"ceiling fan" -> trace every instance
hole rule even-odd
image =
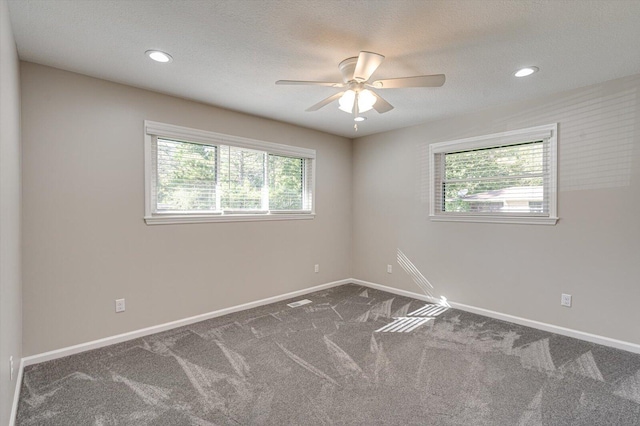
[[[326,86],[346,89],[324,99],[305,111],[316,111],[336,100],[339,100],[339,109],[348,113],[353,113],[355,122],[367,119],[359,114],[374,109],[379,113],[385,113],[395,108],[372,89],[384,89],[418,87],[441,87],[445,82],[445,74],[440,74],[378,80],[371,82],[369,80],[385,58],[383,55],[366,51],[361,51],[358,57],[351,57],[340,62],[339,67],[343,82],[279,80],[275,84],[284,85],[307,85]]]

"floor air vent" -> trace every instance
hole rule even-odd
[[[288,304],[286,305],[292,308],[298,307],[307,304],[312,303],[312,301],[307,299],[303,299],[303,300],[296,301]]]

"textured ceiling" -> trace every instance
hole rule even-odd
[[[55,0],[9,0],[11,19],[21,59],[291,123],[351,138],[386,131],[511,101],[532,98],[640,72],[640,0],[566,1],[501,1],[481,0],[412,1],[248,0],[206,1],[184,0]],[[371,110],[358,132],[354,134],[352,116],[338,110],[336,102],[314,113],[304,109],[339,90],[329,87],[275,86],[277,79],[325,80],[340,81],[338,62],[367,49],[387,56],[373,79],[444,73],[448,80],[442,88],[389,89],[380,93],[396,108],[382,116]],[[173,55],[174,62],[162,65],[152,62],[143,53],[149,49],[160,49]],[[536,64],[542,71],[528,78],[518,80],[511,75],[517,68]]]

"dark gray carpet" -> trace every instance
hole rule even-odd
[[[629,353],[456,310],[423,309],[426,303],[354,285],[345,285],[295,299],[309,298],[314,303],[295,308],[286,307],[287,301],[240,312],[139,339],[26,368],[18,411],[18,425],[332,425],[640,425],[640,355]],[[375,332],[384,327],[397,330]]]

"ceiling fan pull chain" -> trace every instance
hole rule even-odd
[[[354,101],[354,105],[353,109],[354,113],[354,117],[357,117],[359,114],[359,92],[356,92]]]
[[[354,115],[354,119],[358,117],[359,113],[359,109],[358,105],[359,99],[359,92],[356,92],[355,98],[354,101],[353,111]],[[358,130],[358,125],[356,122],[354,125],[354,131],[357,132]]]

